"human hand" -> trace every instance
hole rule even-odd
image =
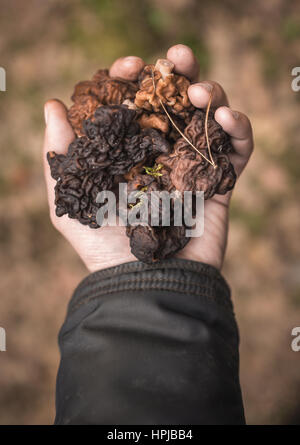
[[[66,153],[69,145],[75,137],[73,130],[67,119],[67,109],[59,100],[50,100],[45,105],[45,114],[46,126],[44,144],[44,167],[51,221],[56,229],[68,240],[77,252],[89,270],[91,272],[131,261],[136,261],[136,257],[130,253],[129,238],[125,235],[125,227],[117,227],[106,226],[99,229],[91,229],[70,218],[66,215],[58,218],[55,213],[55,195],[54,191],[55,181],[50,174],[50,169],[46,159],[46,152],[51,151],[62,154]],[[191,85],[188,92],[191,101],[196,107],[206,109],[213,85],[213,98],[212,105],[218,107],[215,113],[215,119],[231,137],[235,152],[230,157],[238,177],[247,163],[253,148],[252,129],[248,118],[242,113],[230,110],[225,92],[220,85],[212,81],[203,81]],[[192,238],[185,248],[177,253],[176,257],[207,263],[220,269],[223,262],[226,246],[228,227],[228,211],[231,194],[229,191],[226,195],[217,195],[205,202],[204,221],[204,234],[198,238]],[[195,83],[199,70],[198,64],[192,51],[184,45],[175,45],[168,50],[167,58],[174,63],[176,72],[186,76]],[[136,80],[144,65],[142,59],[132,56],[116,60],[110,70],[110,75],[121,77],[128,80]]]

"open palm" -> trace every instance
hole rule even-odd
[[[54,194],[55,181],[50,174],[50,169],[46,160],[46,152],[53,151],[60,153],[66,153],[68,146],[75,136],[73,131],[67,119],[67,109],[59,100],[50,100],[45,105],[45,113],[46,127],[44,145],[44,166],[51,220],[54,225],[73,246],[91,272],[131,261],[137,261],[130,251],[129,238],[125,235],[125,227],[105,227],[98,229],[91,229],[70,218],[66,215],[60,218],[55,215]],[[212,81],[203,81],[199,83],[193,83],[189,89],[189,97],[194,106],[205,109],[209,100],[211,90],[213,87],[213,100],[212,105],[217,108],[215,114],[215,119],[231,137],[234,150],[231,159],[238,177],[246,165],[253,149],[253,142],[251,125],[248,118],[242,113],[231,110],[228,106],[228,101],[225,93],[220,85]],[[205,202],[204,223],[204,234],[198,238],[192,238],[185,248],[176,255],[178,257],[206,263],[221,269],[225,252],[228,228],[228,210],[231,192],[224,195],[217,195]],[[176,72],[186,76],[195,82],[199,72],[199,67],[192,50],[184,45],[175,45],[168,50],[167,58],[174,63]],[[144,65],[143,61],[137,57],[131,56],[116,60],[110,70],[110,75],[121,77],[128,80],[136,80]]]

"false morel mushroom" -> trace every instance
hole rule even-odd
[[[135,206],[130,204],[131,208],[129,215],[129,223],[127,226],[126,234],[130,239],[130,245],[132,253],[141,261],[147,263],[155,262],[173,255],[187,244],[189,240],[185,235],[186,227],[184,223],[181,225],[175,225],[174,216],[174,200],[178,199],[182,201],[181,197],[176,195],[174,187],[169,203],[169,207],[163,209],[160,192],[165,191],[165,186],[168,174],[167,171],[156,177],[156,172],[161,171],[160,166],[155,165],[153,168],[147,169],[148,174],[137,174],[132,180],[128,182],[128,193],[135,192],[136,202]],[[142,214],[143,207],[147,207],[147,217],[143,219],[143,224],[130,224],[130,212],[136,212]],[[163,219],[163,211],[168,213],[168,224],[164,226]],[[154,215],[157,219],[155,225],[153,222]],[[182,205],[180,210],[183,211]]]
[[[177,140],[171,153],[166,156],[162,155],[157,158],[157,162],[163,164],[164,167],[169,170],[170,179],[174,187],[180,192],[189,191],[195,192],[200,191],[204,191],[204,199],[209,199],[216,193],[221,194],[225,194],[234,187],[236,176],[233,166],[230,161],[229,154],[232,150],[231,142],[229,137],[215,120],[211,112],[208,116],[208,135],[213,163],[208,162],[209,153],[208,153],[204,123],[205,119],[205,113],[200,110],[196,110],[189,124],[184,131],[184,136]],[[195,151],[190,142],[199,150]],[[205,157],[201,157],[201,152]]]
[[[83,127],[82,127],[84,120],[92,117],[96,108],[102,105],[121,105],[125,100],[130,99],[134,100],[138,87],[137,83],[126,81],[120,78],[111,78],[108,73],[108,70],[98,70],[90,81],[83,81],[78,83],[75,87],[74,92],[71,98],[74,103],[68,111],[68,118],[75,132],[79,136],[83,136]]]
[[[168,142],[156,129],[141,129],[135,118],[135,111],[129,109],[124,105],[110,105],[97,108],[93,117],[84,122],[84,128],[85,136],[77,138],[70,144],[66,155],[58,154],[54,152],[48,152],[48,160],[52,176],[57,182],[55,188],[55,200],[57,217],[68,213],[68,217],[78,219],[82,224],[86,224],[93,228],[99,227],[96,220],[96,213],[100,206],[96,201],[98,193],[105,190],[111,190],[121,177],[137,164],[143,162],[150,162],[161,153],[166,153],[171,149]]]

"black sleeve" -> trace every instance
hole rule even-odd
[[[56,424],[157,425],[241,424],[245,423],[239,379],[238,331],[233,312],[229,289],[225,281],[216,269],[208,265],[187,260],[171,259],[152,265],[134,262],[107,269],[91,274],[77,288],[70,302],[66,319],[59,336],[61,359],[57,380],[56,405]]]

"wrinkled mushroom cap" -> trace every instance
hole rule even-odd
[[[93,77],[91,81],[87,81],[79,82],[75,87],[74,92],[71,98],[74,102],[68,113],[69,120],[78,137],[83,135],[83,121],[92,117],[95,110],[98,106],[105,105],[120,105],[126,100],[133,100],[135,96],[138,87],[136,82],[126,81],[122,79],[109,77],[108,70],[98,70]]]
[[[193,107],[188,97],[188,88],[190,84],[189,80],[183,76],[178,75],[171,72],[169,74],[170,65],[167,70],[160,58],[160,62],[157,66],[162,69],[162,73],[155,65],[146,65],[141,74],[139,80],[139,89],[136,94],[135,101],[136,106],[150,112],[163,113],[161,102],[167,107],[170,112],[182,118],[186,118],[187,114]]]

